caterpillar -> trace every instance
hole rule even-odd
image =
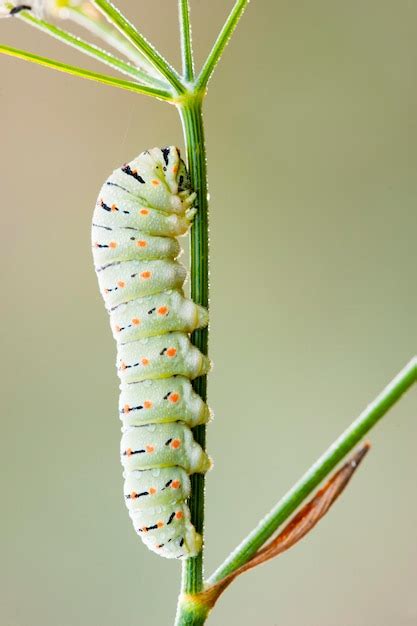
[[[121,461],[124,471],[124,498],[135,530],[149,548],[161,556],[180,559],[195,556],[200,552],[202,540],[192,524],[187,500],[191,491],[189,475],[196,472],[203,473],[210,468],[211,460],[194,438],[191,429],[210,420],[210,409],[193,388],[190,380],[209,372],[211,361],[190,342],[189,333],[208,324],[208,311],[184,296],[183,287],[187,271],[177,260],[181,250],[177,238],[189,230],[196,211],[193,205],[196,195],[192,190],[186,167],[177,148],[172,146],[148,150],[113,172],[101,188],[93,214],[92,235],[93,258],[100,290],[110,317],[111,330],[117,343],[117,371],[120,381],[119,415],[122,422]]]

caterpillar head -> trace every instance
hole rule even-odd
[[[191,183],[184,163],[181,159],[179,149],[174,146],[159,148],[153,148],[142,153],[130,162],[125,164],[121,169],[114,172],[111,178],[113,182],[123,188],[145,206],[156,207],[161,211],[168,213],[174,213],[183,216],[192,206],[196,195],[191,188]]]

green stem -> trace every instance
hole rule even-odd
[[[212,75],[215,68],[221,57],[223,52],[233,33],[241,17],[249,2],[249,0],[237,0],[218,37],[196,81],[196,89],[200,91],[204,91]]]
[[[414,357],[403,369],[330,447],[266,516],[259,524],[229,556],[208,580],[209,584],[216,583],[248,561],[282,524],[289,518],[308,495],[312,493],[337,465],[417,380],[417,357]]]
[[[67,6],[64,9],[55,11],[60,19],[67,19],[72,21],[88,31],[125,56],[138,67],[145,70],[156,78],[158,76],[154,67],[148,63],[144,56],[111,25],[107,22],[102,14],[96,9],[97,16],[91,13],[92,4]]]
[[[75,66],[70,65],[45,57],[39,56],[23,50],[13,48],[8,46],[0,45],[0,53],[25,60],[47,67],[69,74],[116,87],[133,92],[155,97],[162,100],[172,101],[172,94],[166,91],[142,85],[138,83],[112,77],[94,72]]]
[[[191,596],[180,596],[178,602],[175,626],[201,626],[205,624],[211,609],[210,607]]]
[[[180,94],[186,92],[180,78],[176,72],[167,62],[164,58],[122,14],[109,0],[93,0],[94,3],[111,23],[132,43],[174,88]]]
[[[36,17],[28,11],[23,11],[18,14],[19,19],[62,42],[99,61],[104,63],[108,66],[130,76],[136,80],[154,87],[167,90],[169,85],[150,76],[146,73],[102,49],[85,41],[78,37],[50,23]]]
[[[194,79],[194,67],[191,32],[190,15],[189,4],[188,0],[178,0],[179,10],[180,29],[181,39],[182,66],[184,79],[188,82],[192,82]]]
[[[194,94],[178,105],[182,123],[189,171],[193,187],[197,194],[196,204],[197,212],[191,231],[191,297],[196,303],[208,307],[209,274],[208,225],[208,207],[206,155],[202,111],[202,100],[198,94]],[[183,562],[182,581],[182,594],[195,594],[203,589],[203,550],[197,557],[188,559]],[[191,476],[192,496],[189,501],[191,520],[198,532],[204,536],[204,475],[196,474]],[[193,332],[192,341],[203,353],[207,355],[208,341],[208,330],[206,328]],[[196,379],[193,386],[197,393],[205,400],[206,396],[206,377],[202,376]],[[195,428],[193,432],[196,441],[205,449],[206,429],[203,425]],[[176,625],[190,624],[193,622],[183,622],[181,612]]]

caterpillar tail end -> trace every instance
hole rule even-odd
[[[202,536],[198,533],[193,525],[188,521],[185,526],[183,536],[180,541],[176,540],[173,541],[164,545],[151,543],[147,544],[150,550],[163,557],[169,559],[185,560],[186,559],[196,557],[201,551],[203,543]]]

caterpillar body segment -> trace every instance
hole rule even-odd
[[[131,511],[137,511],[162,505],[167,506],[186,500],[191,495],[191,485],[189,476],[185,470],[177,466],[139,471],[130,471],[125,474],[124,492],[127,508]]]
[[[92,236],[95,243],[95,263],[103,265],[131,260],[135,260],[139,261],[144,260],[175,259],[179,255],[181,250],[178,240],[171,237],[149,236],[145,235],[141,236],[137,231],[133,231],[129,229],[119,229],[117,241],[116,243],[113,230],[108,230],[93,226],[92,231]]]
[[[201,550],[202,541],[201,537],[196,531],[190,520],[190,513],[188,505],[184,502],[168,506],[162,506],[146,509],[140,512],[130,512],[130,516],[136,531],[141,537],[144,542],[150,549],[159,554],[168,558],[176,558],[191,546],[196,554]]]
[[[137,298],[150,295],[170,289],[181,289],[186,277],[186,270],[180,263],[169,259],[165,260],[129,261],[112,264],[98,268],[97,273],[100,290],[108,307],[113,307]]]
[[[139,426],[151,423],[161,423],[182,421],[192,428],[200,424],[206,423],[210,418],[210,412],[208,407],[193,389],[189,379],[181,376],[176,376],[158,380],[146,380],[138,383],[128,384],[122,384],[119,402],[119,414],[124,426]]]
[[[120,190],[116,191],[110,185],[113,183],[107,183],[101,190],[103,195],[99,197],[97,206],[100,210],[94,215],[101,221],[93,223],[93,227],[103,231],[109,231],[114,228],[127,229],[135,236],[135,232],[143,235],[156,236],[177,237],[185,234],[188,230],[196,211],[192,208],[183,215],[170,214],[159,211],[149,206],[138,205],[139,199]],[[104,196],[108,203],[103,201]],[[122,206],[128,207],[122,210]]]
[[[184,297],[179,290],[171,290],[149,296],[120,305],[110,310],[110,322],[114,337],[117,341],[125,343],[136,340],[163,334],[168,332],[179,331],[189,333],[196,328],[204,326],[208,323],[207,310]]]
[[[196,347],[192,345],[186,333],[173,332],[163,335],[118,345],[118,373],[121,380],[126,383],[142,381],[148,379],[157,379],[181,375],[193,379],[207,373],[210,367],[210,363],[207,357],[200,352]]]
[[[194,439],[191,428],[209,421],[211,411],[192,387],[190,380],[209,372],[211,362],[190,342],[189,333],[208,324],[208,311],[185,297],[183,292],[186,270],[177,260],[181,252],[177,237],[186,233],[196,212],[192,205],[195,198],[185,166],[176,147],[149,149],[129,163],[114,171],[101,188],[94,211],[92,231],[93,256],[100,289],[109,315],[112,332],[117,344],[117,372],[120,378],[119,415],[122,423],[121,460],[124,470],[124,498],[136,532],[150,549],[167,558],[187,558],[197,555],[201,548],[201,539],[191,522],[187,501],[191,492],[190,474],[207,472],[211,463],[209,457]]]
[[[210,461],[200,445],[196,443],[189,427],[181,422],[145,425],[140,428],[130,427],[124,430],[121,441],[121,458],[125,470],[134,470],[149,469],[161,467],[178,466],[186,470],[189,474],[206,472],[210,466]]]

